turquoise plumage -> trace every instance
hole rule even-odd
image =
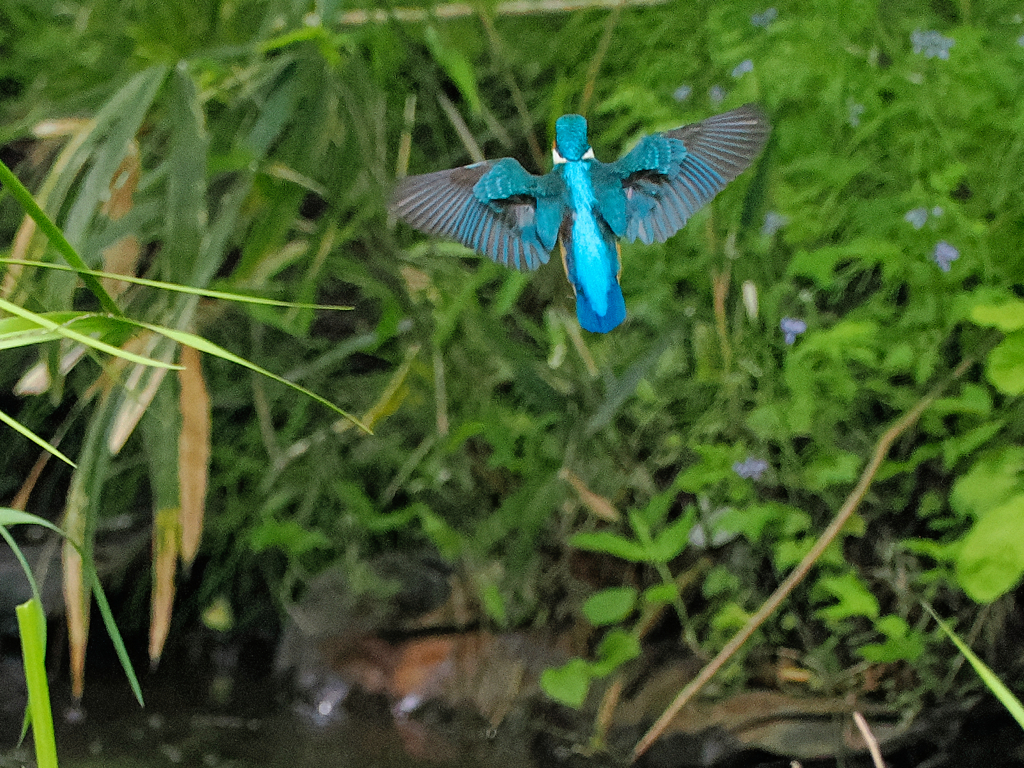
[[[561,245],[566,274],[575,292],[578,321],[587,331],[608,332],[623,322],[627,311],[619,284],[620,266],[619,238],[643,243],[662,242],[684,226],[689,218],[751,164],[765,144],[771,127],[761,109],[749,104],[703,121],[646,137],[618,161],[608,164],[596,160],[587,138],[587,122],[581,115],[566,115],[558,119],[553,153],[555,168],[543,177],[530,174],[512,157],[401,179],[392,200],[392,210],[410,225],[425,232],[451,238],[503,265],[522,270],[533,270],[547,262],[557,240]]]

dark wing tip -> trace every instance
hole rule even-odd
[[[757,104],[749,103],[725,113],[710,117],[700,122],[667,132],[663,135],[682,140],[688,152],[704,161],[722,177],[723,182],[727,183],[735,178],[747,168],[764,148],[771,131],[771,126],[766,114]]]
[[[450,238],[508,267],[522,271],[532,270],[547,262],[549,254],[540,245],[523,239],[513,211],[515,204],[510,200],[503,210],[496,210],[478,200],[473,191],[474,185],[491,167],[492,163],[479,163],[474,165],[407,177],[399,180],[390,198],[389,210],[409,225],[426,233]]]

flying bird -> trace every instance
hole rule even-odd
[[[556,242],[560,243],[564,268],[575,293],[578,320],[585,330],[606,333],[619,325],[627,314],[619,282],[621,268],[619,241],[663,242],[684,226],[689,218],[751,164],[766,143],[771,126],[759,107],[749,104],[702,121],[645,137],[618,161],[608,164],[598,161],[588,141],[586,118],[573,113],[556,120],[552,171],[537,177],[511,157],[400,179],[390,204],[396,216],[423,232],[451,238],[499,263],[520,270],[534,270],[548,261]]]

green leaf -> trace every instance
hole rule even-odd
[[[959,584],[972,599],[980,603],[989,603],[1013,589],[1024,574],[1024,547],[1020,546],[1024,538],[1024,492],[980,516],[963,540],[955,560],[955,571]]]
[[[198,92],[187,64],[183,60],[173,71],[170,78],[166,119],[170,128],[170,140],[166,151],[167,193],[164,211],[164,243],[165,255],[161,262],[174,282],[203,285],[206,275],[212,276],[214,270],[202,268],[198,261],[202,252],[201,245],[207,226],[207,160],[209,141],[205,128],[202,106]]]
[[[1001,504],[1024,489],[1024,448],[1010,445],[989,450],[979,456],[966,474],[957,479],[950,494],[950,505],[962,515],[980,515],[992,508]]]
[[[1005,394],[1015,396],[1024,393],[1024,332],[1017,332],[1008,336],[990,352],[986,362],[986,377],[996,388]]]
[[[696,520],[696,511],[692,507],[672,523],[656,534],[649,548],[649,558],[651,562],[660,563],[667,563],[680,554],[686,547],[689,541],[689,536]]]
[[[105,342],[84,334],[72,328],[72,323],[58,323],[51,320],[46,315],[34,313],[4,299],[0,299],[0,308],[10,313],[35,323],[40,327],[60,336],[68,338],[95,349],[132,362],[147,366],[180,370],[181,366],[152,359],[128,352]],[[82,313],[81,317],[90,315],[98,321],[105,321],[112,325],[122,325],[126,321],[115,318],[104,318],[86,313]],[[59,313],[60,318],[68,313]]]
[[[872,619],[878,616],[880,608],[877,599],[854,573],[848,572],[838,576],[828,576],[820,578],[817,582],[816,587],[827,592],[839,602],[817,610],[815,614],[826,620],[837,621],[856,616],[865,616]]]
[[[605,553],[632,562],[644,562],[647,558],[647,552],[646,548],[634,541],[608,531],[600,531],[598,532],[585,532],[576,534],[571,537],[569,542],[571,546],[582,550]]]
[[[77,270],[66,265],[39,261],[4,258],[0,258],[0,264],[15,264],[59,271],[75,272],[163,290],[209,298],[226,300],[241,303],[283,308],[325,310],[351,310],[352,306],[329,305],[286,301],[232,292],[201,288],[134,276],[89,269]],[[58,316],[64,314],[68,319],[94,317],[84,313],[64,312],[62,313],[46,313],[47,317],[56,321]],[[5,323],[19,318],[6,318],[0,321],[0,329]]]
[[[309,390],[240,357],[198,335],[138,321],[137,326],[145,328],[185,345],[193,347],[198,350],[244,367],[281,383],[319,402],[349,420],[368,434],[373,432],[356,418],[321,396]],[[145,361],[150,365],[157,365],[156,361]],[[181,368],[179,366],[169,366],[165,367]]]
[[[74,468],[77,466],[74,462],[53,445],[45,440],[34,432],[4,412],[0,411],[0,420],[25,437]]]
[[[632,587],[613,587],[601,591],[589,597],[582,606],[583,613],[594,626],[602,626],[623,621],[632,613],[636,605],[638,594],[636,589]]]
[[[16,607],[28,699],[28,708],[32,726],[36,757],[36,763],[39,768],[54,768],[58,766],[46,668],[46,620],[41,601],[36,597]]]
[[[581,707],[587,696],[591,681],[591,671],[590,666],[584,659],[574,658],[560,667],[546,669],[541,675],[540,682],[541,688],[549,697],[566,705],[577,709]]]
[[[620,628],[616,628],[609,631],[602,640],[597,649],[598,660],[592,664],[592,674],[596,677],[606,676],[627,662],[639,656],[641,652],[639,640],[633,633]]]
[[[994,327],[1006,333],[1012,332],[1024,329],[1024,301],[1014,298],[1008,298],[1005,302],[995,303],[981,303],[973,306],[970,312],[971,320],[979,325]]]
[[[665,605],[673,603],[679,595],[679,589],[673,584],[658,584],[646,589],[643,594],[643,600],[646,605]]]
[[[326,534],[317,529],[311,529],[294,520],[280,520],[269,518],[261,521],[249,534],[249,545],[254,553],[260,553],[270,549],[279,549],[287,554],[291,560],[317,549],[329,549],[332,545],[332,541]]]
[[[875,621],[875,629],[887,637],[884,643],[874,643],[861,645],[856,651],[867,661],[873,663],[889,663],[897,661],[915,661],[924,653],[925,645],[923,636],[918,632],[912,630],[904,619],[898,616],[890,615],[881,617]]]
[[[508,627],[508,618],[505,599],[500,590],[498,585],[492,581],[488,581],[482,585],[479,591],[480,596],[483,607],[488,618],[499,626],[504,627]]]

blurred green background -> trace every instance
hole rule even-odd
[[[919,605],[931,601],[1011,683],[1020,681],[1018,586],[1024,567],[1024,301],[1024,200],[1024,24],[1018,3],[841,1],[507,4],[363,9],[336,2],[7,1],[0,6],[0,154],[90,266],[169,282],[300,302],[351,306],[349,311],[247,305],[142,287],[108,288],[127,317],[194,333],[323,396],[374,428],[370,436],[311,398],[214,355],[202,356],[212,415],[210,469],[198,573],[170,631],[197,623],[202,610],[226,596],[237,632],[261,631],[308,580],[332,564],[350,567],[389,549],[431,548],[464,572],[489,627],[562,626],[579,620],[581,600],[603,587],[627,584],[640,591],[698,568],[701,578],[683,594],[657,598],[676,606],[679,636],[695,651],[712,656],[804,554],[856,484],[883,432],[931,391],[938,398],[893,445],[850,524],[795,595],[762,629],[755,646],[791,649],[817,691],[863,690],[891,701],[915,702],[980,685],[948,673],[951,650]],[[751,101],[762,104],[775,127],[764,156],[667,244],[622,247],[627,323],[604,337],[578,329],[571,290],[558,264],[520,275],[394,222],[385,205],[395,178],[507,155],[544,172],[555,118],[572,110],[587,114],[597,157],[610,162],[642,134],[679,126]],[[97,353],[62,369],[69,346],[52,343],[0,351],[0,408],[79,462],[78,470],[50,460],[28,498],[27,510],[61,522],[70,497],[78,507],[82,535],[179,506],[180,381],[132,375]],[[98,303],[71,273],[7,267],[2,298],[34,312],[94,311]],[[24,212],[7,194],[0,201],[0,247],[5,258],[61,260],[42,236],[18,235]],[[29,479],[39,447],[4,427],[0,496],[8,504]],[[571,538],[600,530],[630,541],[667,532],[662,554],[626,554],[609,539]],[[175,343],[137,332],[135,352],[177,360]],[[33,396],[14,394],[26,371],[41,361],[49,379]],[[602,557],[598,576],[581,574],[575,540]],[[755,672],[737,663],[722,684],[744,686]],[[148,623],[144,595],[121,621]],[[807,325],[787,338],[785,319]]]

